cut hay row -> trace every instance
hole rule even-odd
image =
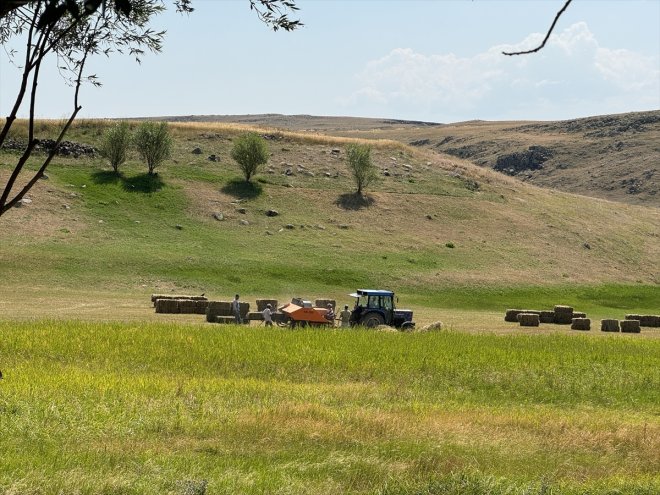
[[[660,327],[660,315],[647,315],[627,314],[625,317],[626,320],[636,320],[640,322],[640,327],[649,327],[656,328]]]

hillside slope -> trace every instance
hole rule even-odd
[[[631,284],[655,287],[660,283],[660,216],[657,208],[621,204],[539,188],[453,158],[391,142],[374,142],[373,159],[382,174],[366,198],[356,198],[344,163],[343,138],[267,132],[272,159],[252,186],[246,185],[229,157],[232,139],[240,130],[215,124],[174,124],[176,143],[174,159],[161,167],[157,177],[149,178],[136,160],[125,166],[121,177],[114,176],[100,158],[59,157],[31,196],[33,202],[6,215],[0,221],[0,276],[10,291],[40,288],[137,291],[183,290],[227,294],[237,292],[261,296],[322,295],[345,296],[346,291],[361,286],[392,287],[414,303],[448,305],[450,291],[488,287],[495,291],[531,287],[591,287],[603,284]],[[72,132],[71,139],[95,145],[106,123],[82,122]],[[1,163],[9,163],[13,155],[4,151]],[[269,209],[277,210],[278,216],[266,216]],[[471,304],[489,304],[476,298]]]
[[[176,117],[172,120],[189,120],[226,122],[230,121],[302,131],[309,131],[371,139],[392,139],[468,160],[480,166],[491,168],[533,184],[578,194],[634,204],[660,206],[660,111],[652,111],[551,122],[494,122],[476,121],[444,125],[431,123],[380,119],[272,115]]]

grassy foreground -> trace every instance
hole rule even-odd
[[[597,339],[579,335],[496,336],[448,332],[421,334],[380,333],[365,331],[289,331],[202,325],[39,322],[0,322],[0,435],[0,493],[125,493],[222,494],[226,493],[533,494],[651,494],[660,492],[660,340],[621,335]]]

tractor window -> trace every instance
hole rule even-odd
[[[389,311],[393,309],[393,302],[391,297],[383,296],[381,299],[382,308]]]
[[[370,308],[379,308],[379,297],[377,296],[373,296],[373,295],[368,297],[368,302],[367,307]]]

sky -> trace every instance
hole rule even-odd
[[[221,115],[275,113],[386,118],[450,123],[471,120],[555,120],[660,108],[660,0],[575,0],[560,19],[547,47],[535,55],[505,57],[501,50],[530,48],[540,42],[565,0],[298,0],[303,27],[293,32],[271,31],[250,12],[248,0],[192,0],[196,11],[186,17],[171,10],[155,19],[152,26],[168,30],[162,53],[145,55],[140,66],[129,56],[116,55],[91,59],[88,72],[98,75],[103,87],[84,86],[81,91],[81,118],[112,118],[187,115]],[[72,92],[56,70],[54,59],[40,82],[36,115],[41,118],[63,118],[72,111]],[[7,116],[15,98],[20,72],[10,63],[5,50],[0,50],[0,113]]]

